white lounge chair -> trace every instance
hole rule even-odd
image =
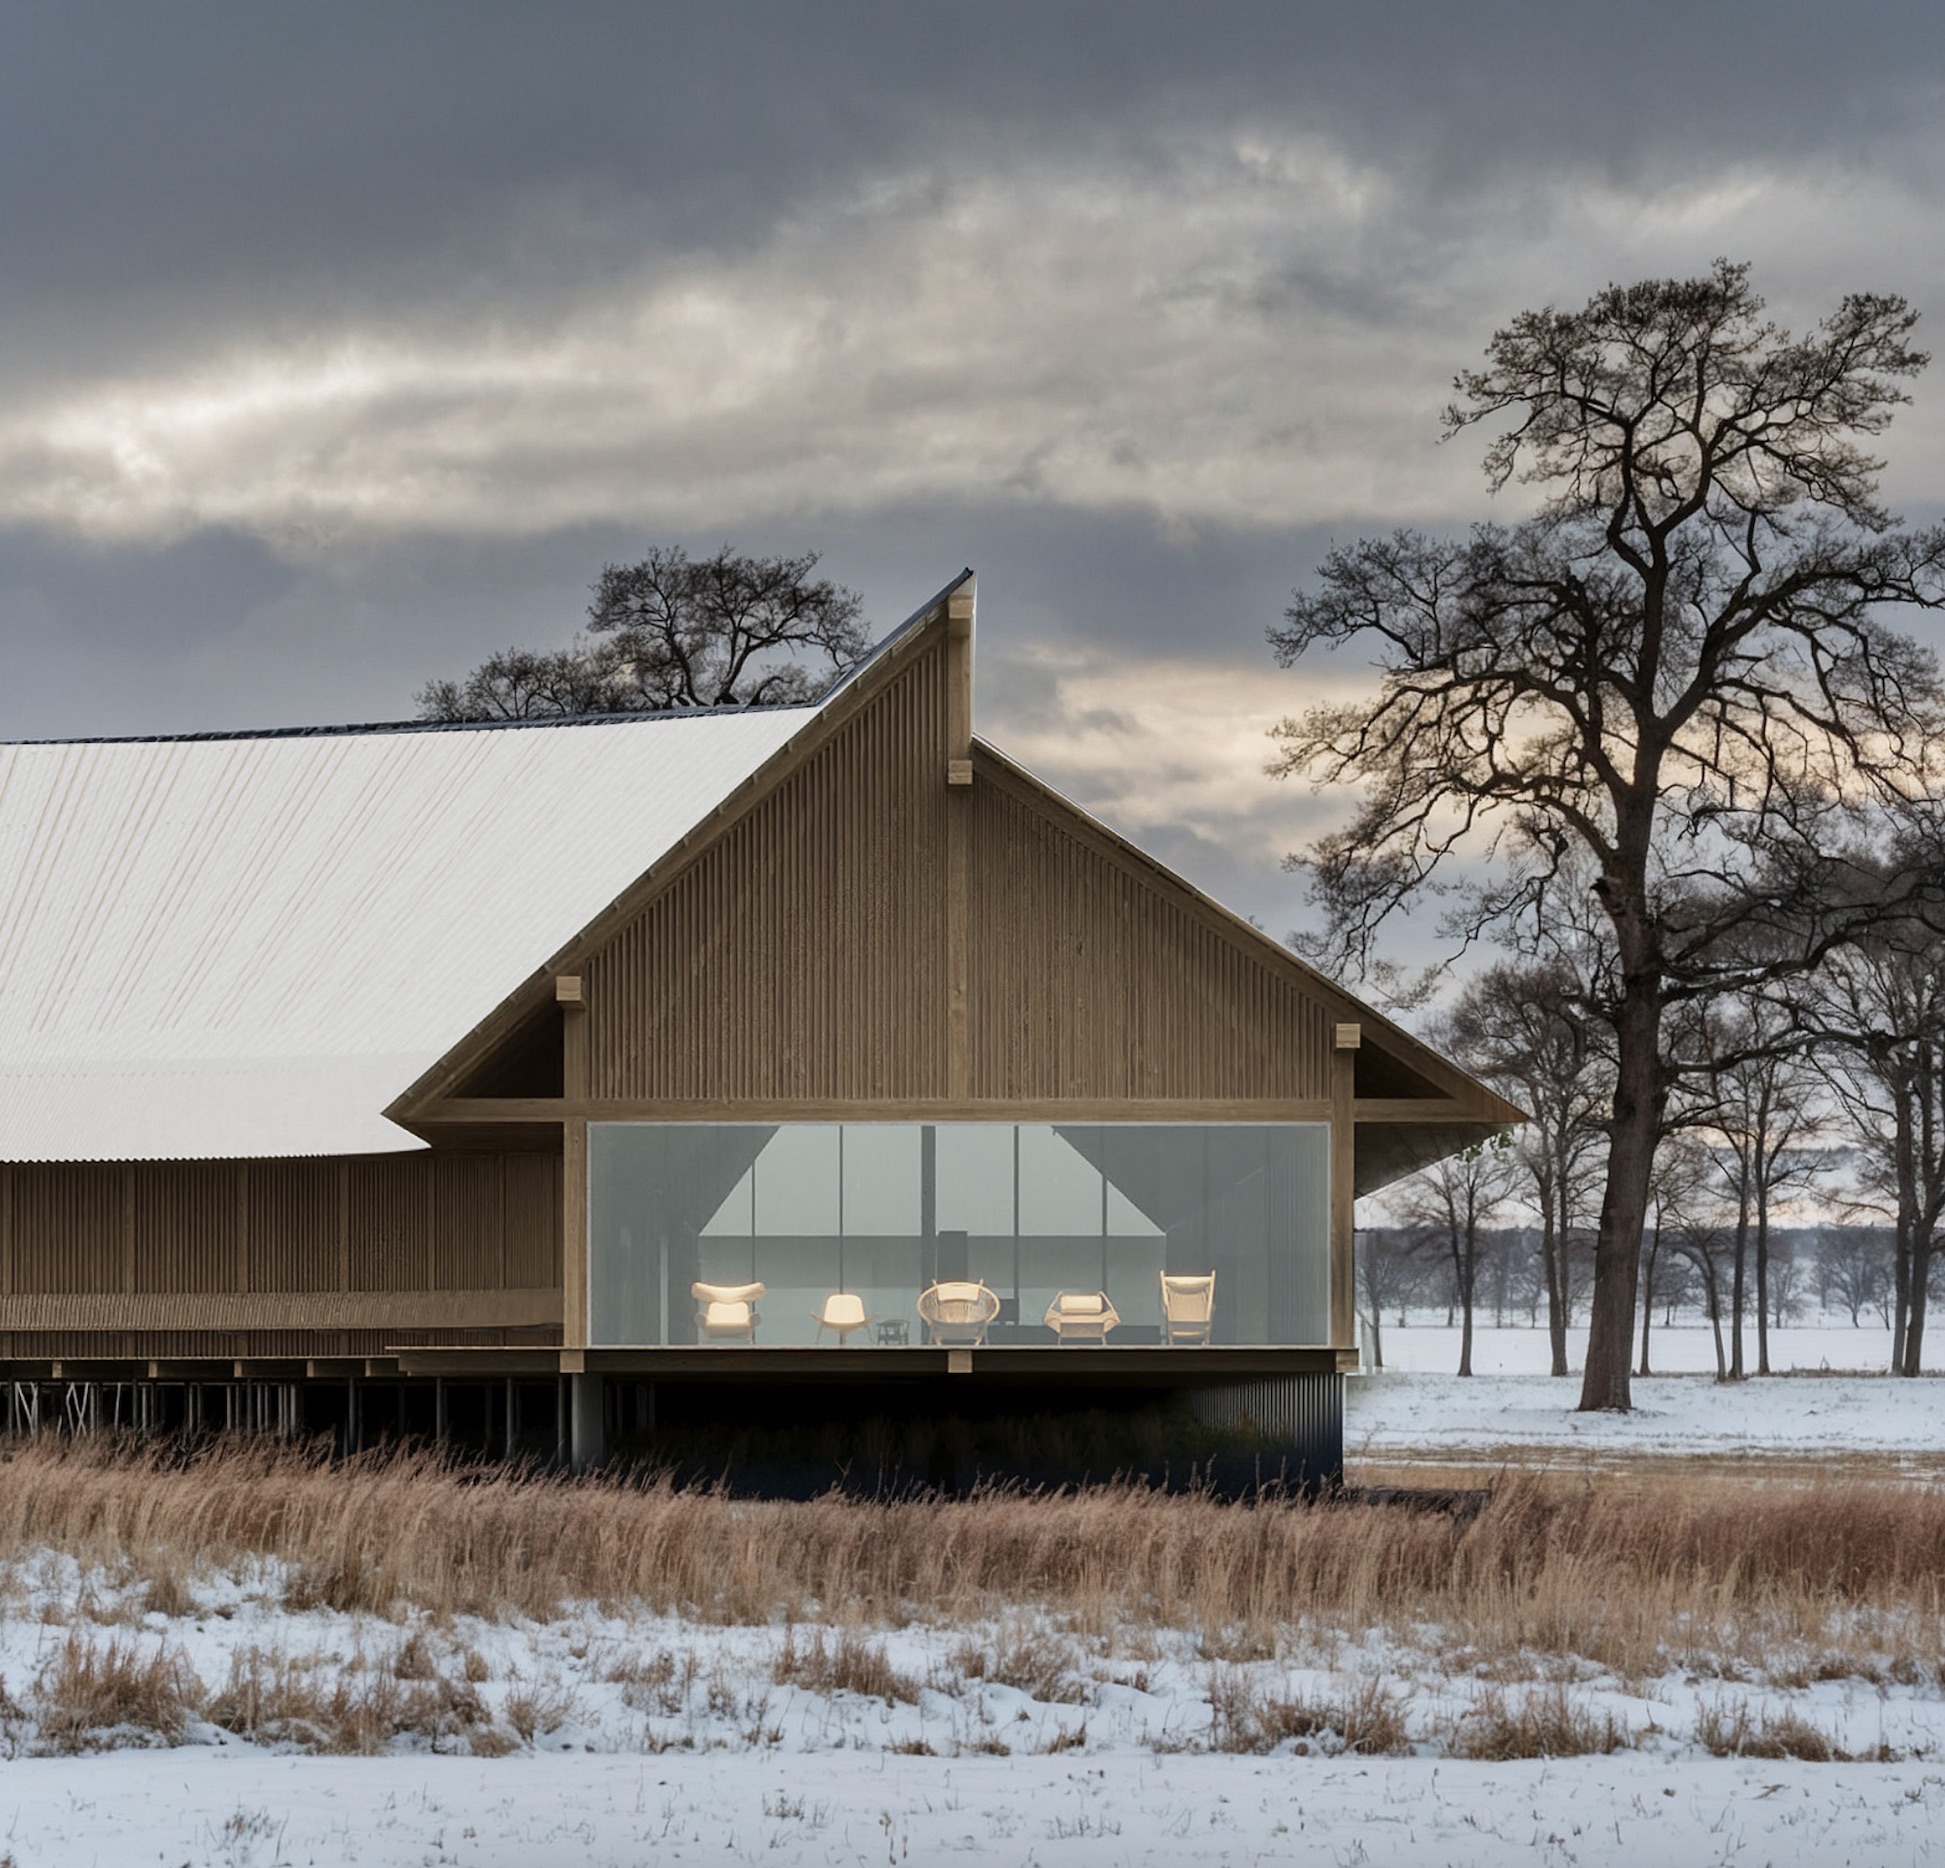
[[[855,1294],[840,1292],[827,1297],[820,1311],[813,1313],[813,1321],[817,1324],[820,1338],[825,1329],[836,1334],[840,1348],[846,1344],[850,1335],[867,1328],[876,1321],[876,1316],[865,1312],[862,1298]]]
[[[696,1281],[690,1289],[697,1304],[697,1329],[704,1342],[741,1341],[754,1345],[760,1316],[755,1305],[765,1295],[766,1287],[761,1281],[740,1285],[717,1285]]]
[[[1120,1322],[1117,1311],[1104,1291],[1060,1291],[1047,1309],[1044,1320],[1062,1345],[1071,1342],[1091,1342],[1105,1346],[1108,1333]]]
[[[1165,1340],[1168,1344],[1207,1346],[1212,1329],[1215,1274],[1175,1275],[1163,1273],[1160,1279]]]
[[[987,1330],[1000,1311],[1000,1297],[981,1281],[944,1281],[935,1283],[920,1295],[916,1307],[932,1344],[950,1346],[983,1346]]]

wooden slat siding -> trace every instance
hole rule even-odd
[[[505,1284],[510,1288],[559,1287],[561,1279],[562,1176],[560,1158],[546,1155],[511,1154],[501,1158],[505,1193]]]
[[[235,1293],[245,1288],[236,1188],[240,1171],[237,1163],[153,1163],[125,1169],[134,1240],[132,1291],[140,1293]]]
[[[408,1291],[429,1289],[431,1268],[432,1158],[411,1155],[354,1160],[351,1165],[350,1184],[351,1249],[350,1288],[357,1291]]]
[[[340,1260],[340,1194],[345,1175],[338,1162],[322,1161],[263,1161],[248,1164],[250,1196],[249,1289],[261,1291],[295,1292],[343,1289]]]
[[[985,770],[972,789],[972,1094],[979,1099],[1221,1100],[1272,1103],[1327,1097],[1330,1009],[1179,902]]]
[[[748,1100],[816,1098],[862,1101],[949,1095],[944,922],[946,667],[942,647],[922,655],[783,784],[710,845],[637,916],[601,945],[584,966],[589,1003],[591,1088],[597,1097]]]
[[[89,1164],[15,1164],[11,1177],[15,1291],[76,1292],[110,1292],[122,1289],[123,1181],[120,1167]]]
[[[559,1348],[560,1331],[557,1324],[484,1328],[410,1329],[394,1325],[352,1330],[251,1330],[0,1331],[0,1364],[60,1360],[75,1362],[162,1362],[189,1359],[383,1357],[393,1348]],[[118,1379],[138,1378],[138,1371],[127,1370]],[[558,1293],[549,1293],[550,1300],[558,1305]]]
[[[494,1288],[502,1284],[502,1190],[499,1160],[492,1156],[461,1155],[433,1158],[431,1284],[433,1290],[464,1290]]]
[[[471,1328],[558,1325],[560,1291],[550,1287],[542,1290],[489,1291],[477,1290],[247,1294],[232,1292],[167,1292],[15,1295],[0,1299],[0,1330],[77,1332],[175,1330],[238,1332],[269,1329],[308,1332],[338,1329],[416,1329],[440,1333]],[[71,1346],[69,1353],[93,1354],[93,1346]]]

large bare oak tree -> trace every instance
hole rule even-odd
[[[1743,266],[1720,261],[1707,277],[1608,287],[1580,309],[1524,312],[1490,340],[1485,367],[1459,376],[1445,432],[1495,424],[1485,469],[1495,491],[1519,481],[1538,489],[1533,516],[1450,540],[1407,531],[1334,551],[1270,637],[1281,663],[1362,639],[1376,644],[1380,688],[1368,701],[1319,707],[1280,726],[1277,770],[1360,787],[1355,815],[1303,858],[1326,916],[1325,940],[1345,964],[1367,960],[1385,917],[1440,885],[1454,858],[1484,850],[1497,859],[1460,916],[1469,933],[1543,926],[1550,894],[1589,874],[1605,937],[1614,1081],[1581,1407],[1626,1409],[1643,1224],[1671,1074],[1663,1018],[1675,1003],[1754,986],[1815,962],[1847,933],[1829,866],[1871,796],[1919,789],[1940,699],[1936,660],[1884,616],[1890,605],[1945,605],[1945,533],[1903,531],[1877,501],[1878,462],[1869,451],[1926,359],[1910,342],[1916,314],[1896,296],[1852,295],[1802,337],[1766,319]]]

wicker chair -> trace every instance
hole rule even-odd
[[[918,1313],[932,1344],[948,1346],[983,1346],[987,1330],[1000,1311],[1000,1297],[982,1282],[945,1281],[932,1284],[917,1300]]]
[[[1195,1275],[1173,1275],[1162,1273],[1160,1281],[1165,1340],[1172,1345],[1208,1346],[1213,1319],[1214,1273]]]
[[[755,1306],[765,1293],[766,1287],[761,1281],[726,1287],[696,1281],[690,1289],[697,1304],[697,1326],[699,1338],[706,1342],[740,1341],[754,1345],[760,1316]]]
[[[817,1324],[820,1340],[823,1331],[830,1330],[836,1335],[840,1348],[846,1344],[850,1335],[867,1328],[876,1321],[875,1314],[866,1314],[861,1296],[840,1292],[828,1296],[821,1309],[813,1314],[813,1321]]]
[[[1117,1311],[1104,1291],[1063,1291],[1058,1293],[1046,1311],[1044,1320],[1063,1346],[1071,1342],[1089,1342],[1105,1346],[1108,1334],[1120,1321]]]

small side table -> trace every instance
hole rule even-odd
[[[880,1346],[909,1346],[909,1323],[905,1318],[882,1319],[875,1324],[875,1341]]]

